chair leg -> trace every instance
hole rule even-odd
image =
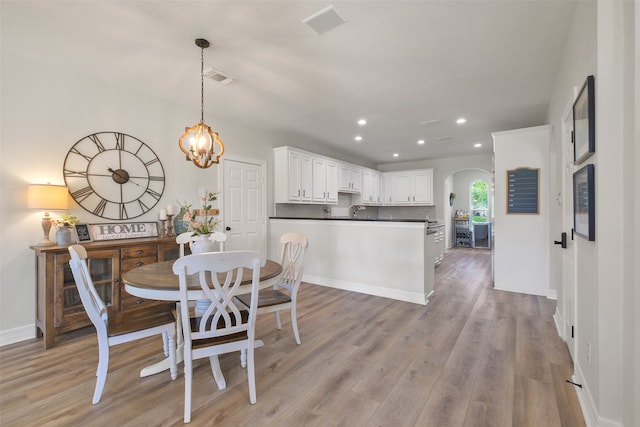
[[[293,304],[290,309],[291,315],[291,320],[295,339],[297,344],[300,345],[301,341],[300,340],[297,322],[296,306]]]
[[[97,404],[100,401],[102,392],[106,381],[106,377],[108,369],[109,357],[109,347],[108,343],[104,342],[99,342],[99,357],[98,366],[96,374],[97,378],[96,381],[96,385],[92,402],[93,404]]]
[[[226,388],[226,382],[221,370],[218,357],[217,355],[213,355],[209,357],[209,359],[213,375],[219,389],[222,390]]]
[[[191,416],[191,404],[192,382],[192,361],[189,356],[189,358],[185,358],[184,363],[185,392],[184,423],[189,423]]]
[[[246,368],[247,364],[247,358],[246,349],[242,349],[240,352],[240,358],[241,366],[242,368]]]
[[[177,377],[177,368],[176,345],[176,332],[172,327],[172,331],[169,333],[163,333],[163,336],[167,335],[168,346],[170,366],[170,375],[172,380],[175,380]]]
[[[278,330],[282,330],[280,317],[279,311],[275,311],[274,313],[276,321],[276,326]]]
[[[255,369],[254,368],[254,348],[251,344],[247,351],[248,358],[247,365],[247,371],[249,390],[250,403],[255,404],[257,399],[256,398]]]
[[[167,332],[163,332],[162,335],[163,341],[163,345],[164,353],[165,357],[169,356],[169,351],[168,336]]]

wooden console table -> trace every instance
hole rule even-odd
[[[173,236],[161,238],[145,238],[82,243],[88,254],[88,263],[95,286],[107,306],[110,313],[134,309],[158,302],[132,296],[125,291],[121,279],[122,274],[132,269],[146,264],[175,259],[179,257],[179,247]],[[42,337],[45,348],[53,347],[57,335],[84,327],[91,324],[83,308],[69,265],[70,257],[67,246],[53,246],[45,247],[31,246],[36,255],[36,281],[37,285],[36,304],[36,337]]]

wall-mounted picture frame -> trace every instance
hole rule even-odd
[[[115,240],[151,237],[158,237],[158,226],[157,222],[125,222],[121,223],[109,223],[89,224],[88,229],[93,241]]]
[[[595,173],[593,164],[588,164],[573,174],[573,179],[574,233],[591,241],[595,241]]]
[[[595,152],[595,90],[594,75],[588,76],[579,93],[573,105],[573,129],[574,151],[574,164],[580,164]]]
[[[75,234],[75,241],[78,243],[84,243],[93,241],[91,234],[89,230],[89,224],[81,223],[83,224],[77,224],[74,226]]]

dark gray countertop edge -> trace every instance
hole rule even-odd
[[[425,223],[427,219],[398,219],[376,218],[345,218],[335,217],[323,218],[301,217],[286,217],[278,216],[276,217],[269,217],[269,219],[275,219],[298,220],[309,220],[332,221],[338,220],[345,221],[358,221],[381,222],[406,222]]]

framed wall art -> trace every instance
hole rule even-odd
[[[587,79],[581,89],[573,105],[573,129],[574,151],[574,164],[579,164],[595,152],[595,97],[594,78],[591,74]]]
[[[573,174],[574,233],[591,241],[595,241],[595,189],[594,164],[588,164]]]
[[[93,240],[91,236],[91,234],[89,230],[89,224],[77,224],[74,226],[76,237],[75,235],[76,239],[75,239],[77,243],[83,243],[90,242]]]

